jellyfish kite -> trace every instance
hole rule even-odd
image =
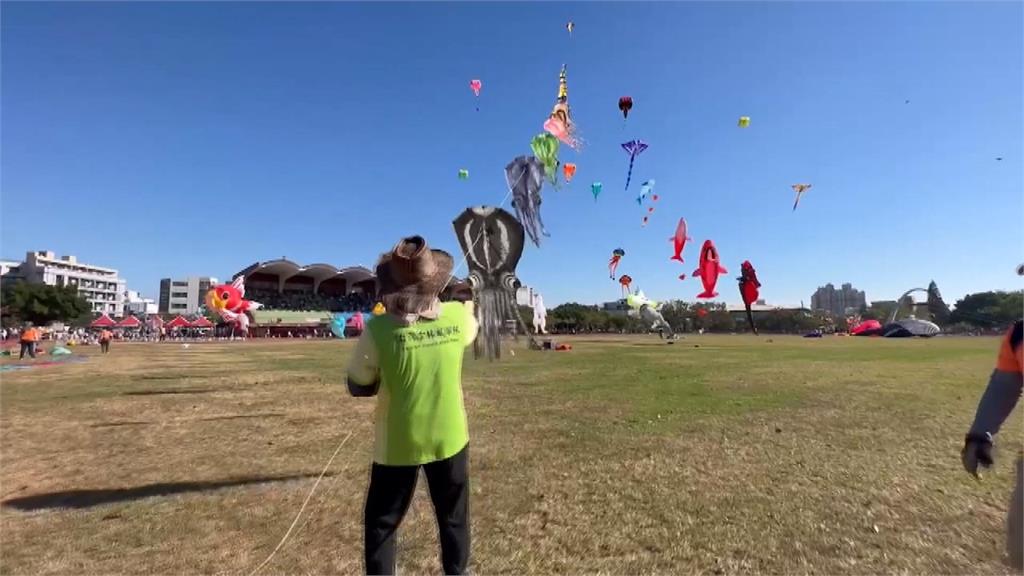
[[[616,248],[613,252],[608,264],[610,279],[615,280],[615,273],[620,262],[621,258],[625,256],[625,251],[620,248]]]
[[[543,182],[544,166],[538,158],[530,156],[520,156],[515,158],[506,166],[505,173],[508,186],[513,199],[512,204],[518,219],[532,242],[539,247],[541,235],[549,236],[543,224],[540,213],[541,198],[540,194]]]
[[[574,176],[577,167],[575,163],[567,163],[563,165],[563,176],[566,183],[569,183]]]
[[[633,102],[631,96],[624,96],[619,98],[618,105],[619,110],[623,113],[624,120],[628,118],[628,114],[633,106]]]
[[[795,201],[793,207],[793,211],[795,211],[798,205],[801,198],[802,194],[811,188],[813,186],[810,184],[795,184],[790,187],[795,191],[796,195]]]
[[[571,114],[568,102],[568,95],[565,64],[563,65],[559,76],[559,85],[556,102],[549,117],[543,124],[544,130],[572,148],[576,148],[578,143],[575,136],[576,130],[571,118]]]
[[[602,191],[603,185],[601,182],[594,182],[591,186],[591,190],[596,203],[598,197]]]
[[[755,269],[749,261],[744,261],[741,265],[741,277],[737,279],[739,284],[739,290],[745,306],[747,319],[753,333],[758,334],[752,315],[751,306],[759,299],[759,289],[761,285],[757,278]]]
[[[628,275],[624,275],[619,278],[619,282],[623,290],[624,296],[628,294],[630,287],[632,283],[632,278]]]
[[[627,175],[627,179],[625,189],[628,190],[631,179],[632,171],[636,156],[637,156],[648,148],[649,145],[640,140],[631,140],[631,141],[621,144],[621,146],[630,156],[630,161]]]
[[[474,79],[470,81],[469,85],[474,94],[477,99],[477,102],[482,88],[482,81],[478,79]],[[477,104],[476,109],[477,113],[479,111],[479,107],[478,102]]]
[[[554,186],[557,182],[557,167],[559,162],[557,157],[558,153],[559,143],[555,137],[549,134],[538,134],[531,142],[531,148],[535,156],[543,165],[544,170],[543,173]]]

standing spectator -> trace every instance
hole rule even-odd
[[[370,319],[355,348],[348,371],[347,387],[354,397],[374,396],[379,389],[374,454],[364,514],[365,564],[366,574],[394,574],[396,569],[396,542],[398,529],[414,494],[420,467],[424,468],[438,524],[443,572],[447,575],[467,573],[470,548],[468,457],[468,427],[461,384],[464,348],[474,341],[478,328],[470,303],[449,302],[443,304],[436,298],[449,280],[453,266],[452,257],[443,251],[430,250],[422,236],[405,238],[376,266],[387,314]]]
[[[8,331],[6,328],[2,328],[1,330],[0,328],[0,340],[6,341],[8,337]]]
[[[26,323],[25,327],[22,331],[20,341],[21,346],[19,359],[23,359],[27,350],[32,359],[36,359],[36,346],[40,336],[39,330],[32,325],[32,323]]]
[[[100,334],[99,340],[101,347],[101,351],[104,355],[109,352],[110,345],[113,335],[109,330],[103,329]]]

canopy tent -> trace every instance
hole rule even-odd
[[[214,324],[210,320],[205,317],[201,316],[189,324],[189,327],[194,328],[201,328],[205,329],[214,327]]]
[[[191,325],[189,321],[185,318],[183,316],[179,315],[164,325],[166,329],[183,328],[190,327]]]
[[[108,315],[102,314],[100,317],[90,323],[90,328],[106,328],[115,327],[116,325],[115,321],[111,319]]]
[[[140,328],[142,325],[141,321],[140,321],[134,316],[129,315],[122,319],[121,321],[117,322],[116,327],[121,328]]]

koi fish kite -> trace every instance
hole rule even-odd
[[[759,289],[761,285],[757,278],[755,269],[749,261],[744,261],[741,265],[741,277],[737,279],[739,284],[739,290],[744,303],[748,322],[754,335],[758,333],[753,319],[751,307],[759,298]]]
[[[218,313],[225,322],[233,323],[243,334],[247,333],[250,319],[248,313],[261,307],[261,303],[245,300],[244,276],[239,276],[230,284],[217,285],[208,291],[205,298],[207,308]]]
[[[615,273],[619,264],[621,260],[625,255],[625,251],[620,248],[616,248],[613,252],[608,264],[609,270],[610,279],[615,280]]]
[[[681,264],[683,261],[682,255],[686,241],[693,240],[687,234],[687,224],[685,218],[680,218],[674,236],[668,239],[674,243],[674,255],[669,259],[679,261]],[[685,275],[681,275],[680,279],[685,279]]]
[[[636,157],[648,148],[649,145],[640,140],[633,140],[621,144],[621,146],[630,156],[630,161],[627,175],[627,179],[625,189],[628,190],[631,178],[634,162]]]

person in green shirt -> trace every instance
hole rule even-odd
[[[395,574],[397,531],[414,494],[419,468],[424,468],[439,528],[442,567],[445,574],[466,574],[470,550],[468,454],[468,426],[460,381],[465,348],[475,340],[478,328],[471,302],[440,302],[438,296],[452,278],[453,258],[442,250],[431,250],[420,235],[402,239],[390,253],[384,254],[376,267],[380,296],[387,312],[368,321],[355,349],[348,369],[347,384],[351,394],[358,397],[377,396],[374,455],[364,515],[365,567],[368,574]]]

